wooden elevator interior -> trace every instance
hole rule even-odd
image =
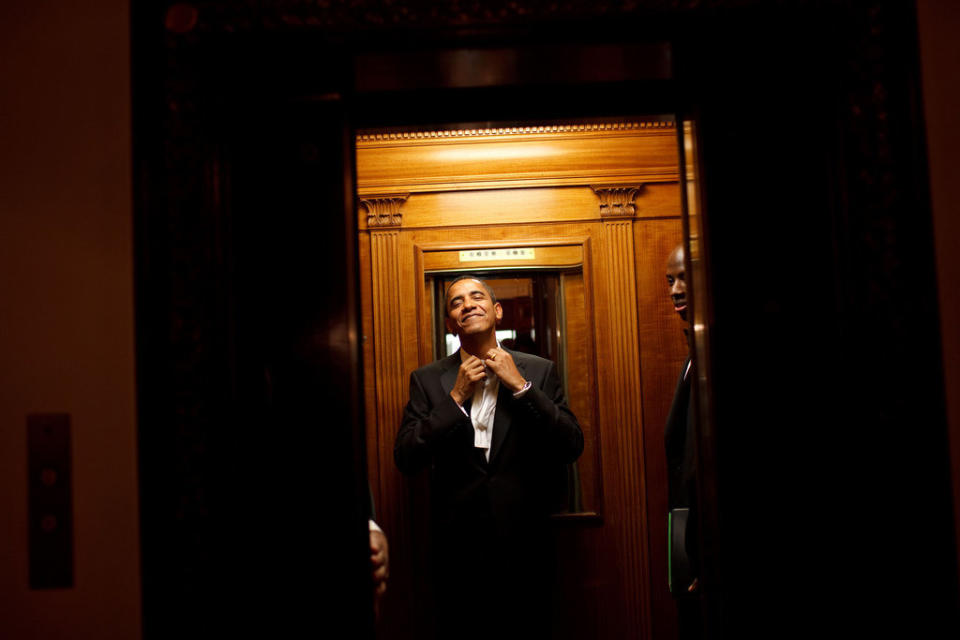
[[[562,274],[562,322],[557,331],[570,404],[585,431],[586,447],[577,465],[580,495],[576,508],[554,516],[558,573],[554,630],[558,638],[617,637],[663,637],[674,616],[666,585],[666,473],[663,458],[663,428],[677,374],[687,351],[681,325],[667,296],[663,273],[668,254],[683,238],[678,132],[673,116],[465,129],[364,131],[356,137],[356,164],[368,465],[380,524],[391,533],[393,583],[380,615],[382,637],[416,637],[429,622],[429,540],[427,486],[422,478],[404,478],[393,464],[393,446],[412,370],[445,354],[435,354],[436,277],[467,272],[502,278],[542,272]]]

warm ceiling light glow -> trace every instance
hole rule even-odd
[[[477,144],[438,149],[431,153],[431,160],[441,163],[468,162],[485,162],[512,159],[519,159],[542,158],[559,155],[565,152],[551,145],[539,144],[501,144],[489,145]]]

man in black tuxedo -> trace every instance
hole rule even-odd
[[[494,332],[503,312],[492,291],[482,280],[464,276],[451,283],[445,295],[446,327],[460,339],[460,351],[411,373],[410,394],[393,453],[399,470],[411,474],[429,466],[431,470],[433,533],[437,602],[437,631],[440,638],[519,637],[540,638],[549,636],[553,553],[547,517],[562,496],[565,465],[577,459],[583,448],[583,434],[567,403],[554,362],[542,358],[501,348]]]
[[[665,444],[667,460],[668,486],[669,587],[677,602],[679,635],[680,640],[697,639],[703,637],[699,600],[699,578],[696,494],[696,452],[692,403],[693,362],[689,353],[681,371],[665,428]],[[687,320],[687,307],[684,246],[680,243],[671,253],[667,262],[666,276],[672,304],[683,321],[683,330],[689,343],[690,338]]]

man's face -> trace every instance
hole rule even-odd
[[[685,276],[684,255],[683,245],[679,245],[670,255],[667,264],[666,277],[669,288],[670,296],[675,309],[685,322],[687,318],[686,314],[687,306]]]
[[[447,314],[446,322],[448,330],[459,337],[466,335],[476,335],[495,330],[496,324],[502,317],[502,307],[498,302],[494,303],[489,293],[480,281],[473,279],[464,279],[453,284],[447,294],[446,306]]]

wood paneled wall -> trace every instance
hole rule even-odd
[[[392,541],[393,584],[384,603],[381,625],[382,637],[415,637],[423,632],[430,612],[423,598],[426,568],[423,481],[402,477],[393,464],[392,449],[406,399],[409,373],[432,359],[431,302],[423,284],[426,271],[582,265],[585,330],[576,339],[586,341],[588,389],[578,391],[580,406],[592,408],[588,469],[597,476],[595,512],[558,519],[558,637],[581,638],[661,637],[672,631],[672,602],[666,592],[666,471],[663,456],[663,425],[686,347],[663,280],[666,257],[682,236],[676,129],[670,119],[652,121],[503,129],[366,134],[357,137],[357,172],[369,466],[379,519]],[[459,263],[459,249],[536,248],[536,260]]]

